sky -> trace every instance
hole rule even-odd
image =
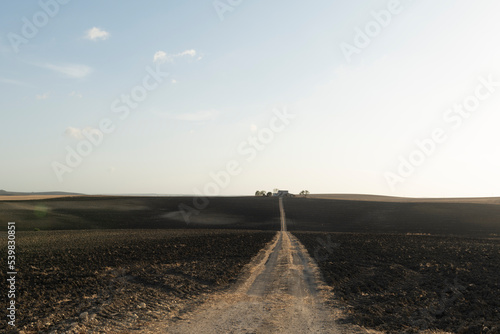
[[[252,195],[257,190],[289,189],[294,194],[306,189],[313,193],[351,193],[417,197],[453,197],[500,196],[500,156],[497,148],[500,141],[500,38],[499,2],[494,0],[463,1],[355,1],[213,0],[129,1],[28,0],[5,2],[0,13],[0,155],[0,189],[29,192],[58,190],[94,194],[145,194]]]

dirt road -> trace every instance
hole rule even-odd
[[[279,202],[281,217],[281,230],[274,239],[246,268],[241,278],[232,291],[214,296],[200,308],[172,325],[164,324],[151,328],[146,332],[165,333],[318,333],[368,333],[365,330],[341,327],[334,322],[340,313],[325,306],[323,302],[325,295],[332,292],[322,281],[316,265],[300,242],[287,231],[285,214],[282,198]]]

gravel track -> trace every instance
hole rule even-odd
[[[237,284],[231,291],[214,295],[202,306],[175,323],[159,323],[139,332],[144,333],[303,333],[376,333],[357,327],[347,327],[334,323],[341,315],[340,310],[332,310],[323,303],[331,290],[322,280],[317,266],[300,242],[286,230],[286,220],[282,201],[280,198],[281,230],[276,236],[252,261],[245,269]]]

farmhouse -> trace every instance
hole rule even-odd
[[[282,197],[287,197],[294,196],[287,191],[289,190],[278,190],[277,192],[273,194],[273,196]]]

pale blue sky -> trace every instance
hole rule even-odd
[[[305,188],[314,193],[362,193],[404,196],[500,196],[500,159],[496,149],[500,139],[500,86],[494,86],[500,79],[499,3],[495,1],[370,1],[227,1],[67,1],[46,0],[3,3],[0,13],[0,86],[2,90],[0,128],[0,188],[15,191],[63,190],[90,193],[208,194],[207,189],[222,195],[252,194],[257,189],[286,188],[296,193]],[[143,79],[155,71],[169,72],[124,120],[115,111],[122,96],[143,89]],[[83,130],[103,138],[75,168],[67,165],[68,148],[75,151],[86,139]],[[270,139],[266,137],[276,109],[293,114],[294,118]],[[446,139],[423,156],[415,142],[431,138],[438,127]],[[457,103],[472,103],[477,90],[485,96],[466,117],[447,111]],[[219,173],[231,162],[237,162],[238,172],[214,186],[210,174]],[[113,133],[99,133],[99,122],[109,118],[115,127]],[[411,156],[419,161],[406,175],[400,159],[410,161]],[[253,149],[252,137],[260,138]],[[37,31],[31,31],[25,26],[33,24]]]

